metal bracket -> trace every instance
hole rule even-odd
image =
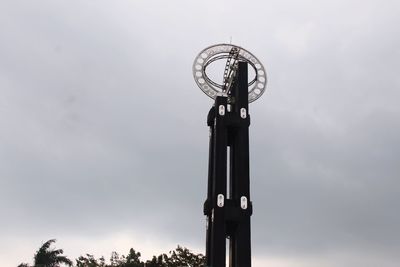
[[[247,116],[247,112],[245,108],[241,108],[240,110],[240,114],[241,118],[245,119]]]
[[[219,105],[219,115],[224,116],[225,114],[225,106],[223,105]]]
[[[248,205],[247,197],[243,196],[241,198],[240,204],[241,202],[241,208],[245,210],[247,209]]]
[[[217,199],[217,206],[219,207],[223,207],[224,205],[224,195],[222,194],[218,194]]]

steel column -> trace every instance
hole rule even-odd
[[[206,256],[206,265],[212,267],[226,267],[226,238],[229,238],[229,267],[251,267],[250,217],[252,213],[252,205],[250,201],[249,166],[249,135],[248,130],[250,123],[250,117],[248,111],[248,70],[246,62],[239,62],[237,74],[229,96],[217,96],[208,116],[207,123],[210,128],[210,141],[209,164],[207,199],[204,205],[204,213],[207,217]],[[230,159],[227,163],[227,146],[230,146]],[[227,198],[227,182],[229,178],[229,198]],[[227,167],[230,171],[230,177],[227,177]]]

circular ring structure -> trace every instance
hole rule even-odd
[[[197,56],[194,61],[192,71],[196,83],[205,94],[211,98],[215,99],[217,95],[223,93],[220,84],[210,80],[205,71],[207,66],[214,61],[227,58],[232,48],[239,48],[239,60],[247,61],[253,68],[255,72],[255,77],[249,84],[248,102],[250,103],[258,99],[265,91],[267,82],[267,76],[263,65],[252,53],[238,46],[230,44],[217,44],[203,49]]]

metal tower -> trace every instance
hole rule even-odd
[[[232,45],[222,44],[205,49],[199,55],[195,61],[193,68],[194,76],[197,83],[206,94],[212,97],[215,101],[208,114],[207,123],[210,129],[208,179],[207,198],[204,204],[204,213],[207,217],[206,250],[206,266],[211,267],[225,267],[227,254],[226,243],[229,239],[229,267],[251,267],[251,244],[250,219],[253,209],[250,197],[249,160],[249,134],[250,118],[248,108],[250,102],[255,100],[263,93],[266,83],[265,70],[259,61],[251,54],[242,48]],[[206,66],[219,59],[227,59],[224,74],[223,84],[216,83],[207,77]],[[248,65],[254,68],[255,77],[249,84],[248,80]]]

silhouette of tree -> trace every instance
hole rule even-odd
[[[163,261],[163,255],[161,255],[157,257],[155,256],[153,256],[152,260],[148,260],[146,263],[146,267],[164,267],[166,266],[164,262]]]
[[[162,254],[157,257],[153,256],[152,260],[146,262],[146,267],[199,267],[204,266],[205,262],[205,257],[201,254],[196,254],[192,253],[189,249],[178,246],[175,250],[169,252],[170,257],[166,254]]]
[[[97,259],[91,254],[86,254],[76,259],[76,267],[203,267],[205,264],[205,257],[201,254],[194,254],[189,249],[179,246],[175,250],[171,251],[167,254],[162,254],[144,262],[140,259],[141,253],[135,251],[132,247],[127,255],[128,256],[120,255],[116,252],[111,252],[110,264],[106,264],[104,257],[101,257]],[[58,267],[62,264],[72,266],[72,261],[63,255],[63,249],[50,249],[50,245],[55,242],[55,239],[51,239],[44,243],[35,254],[34,259],[34,267]],[[18,267],[32,267],[25,263],[21,263]]]
[[[141,254],[140,252],[136,252],[132,247],[129,251],[129,254],[126,256],[125,261],[121,266],[124,267],[144,267],[144,263],[140,260]]]
[[[86,257],[82,256],[81,256],[77,259],[76,260],[76,267],[106,267],[105,261],[104,257],[100,257],[98,260],[93,257],[95,256],[88,254],[86,254]]]
[[[168,267],[176,267],[187,266],[194,267],[203,266],[205,261],[205,257],[201,254],[193,254],[189,249],[178,246],[174,251],[170,252],[171,256],[168,259]]]
[[[121,266],[123,263],[123,257],[121,260],[119,254],[115,251],[111,253],[110,262],[111,264],[109,265],[113,267],[116,266],[114,267]]]
[[[167,263],[168,261],[168,256],[166,254],[162,254],[158,256],[153,256],[152,260],[146,262],[146,267],[168,267]]]
[[[50,245],[56,241],[55,239],[50,239],[41,246],[34,256],[34,267],[59,267],[61,263],[70,266],[72,266],[72,261],[65,256],[61,255],[63,254],[63,250],[61,249],[50,249]]]

